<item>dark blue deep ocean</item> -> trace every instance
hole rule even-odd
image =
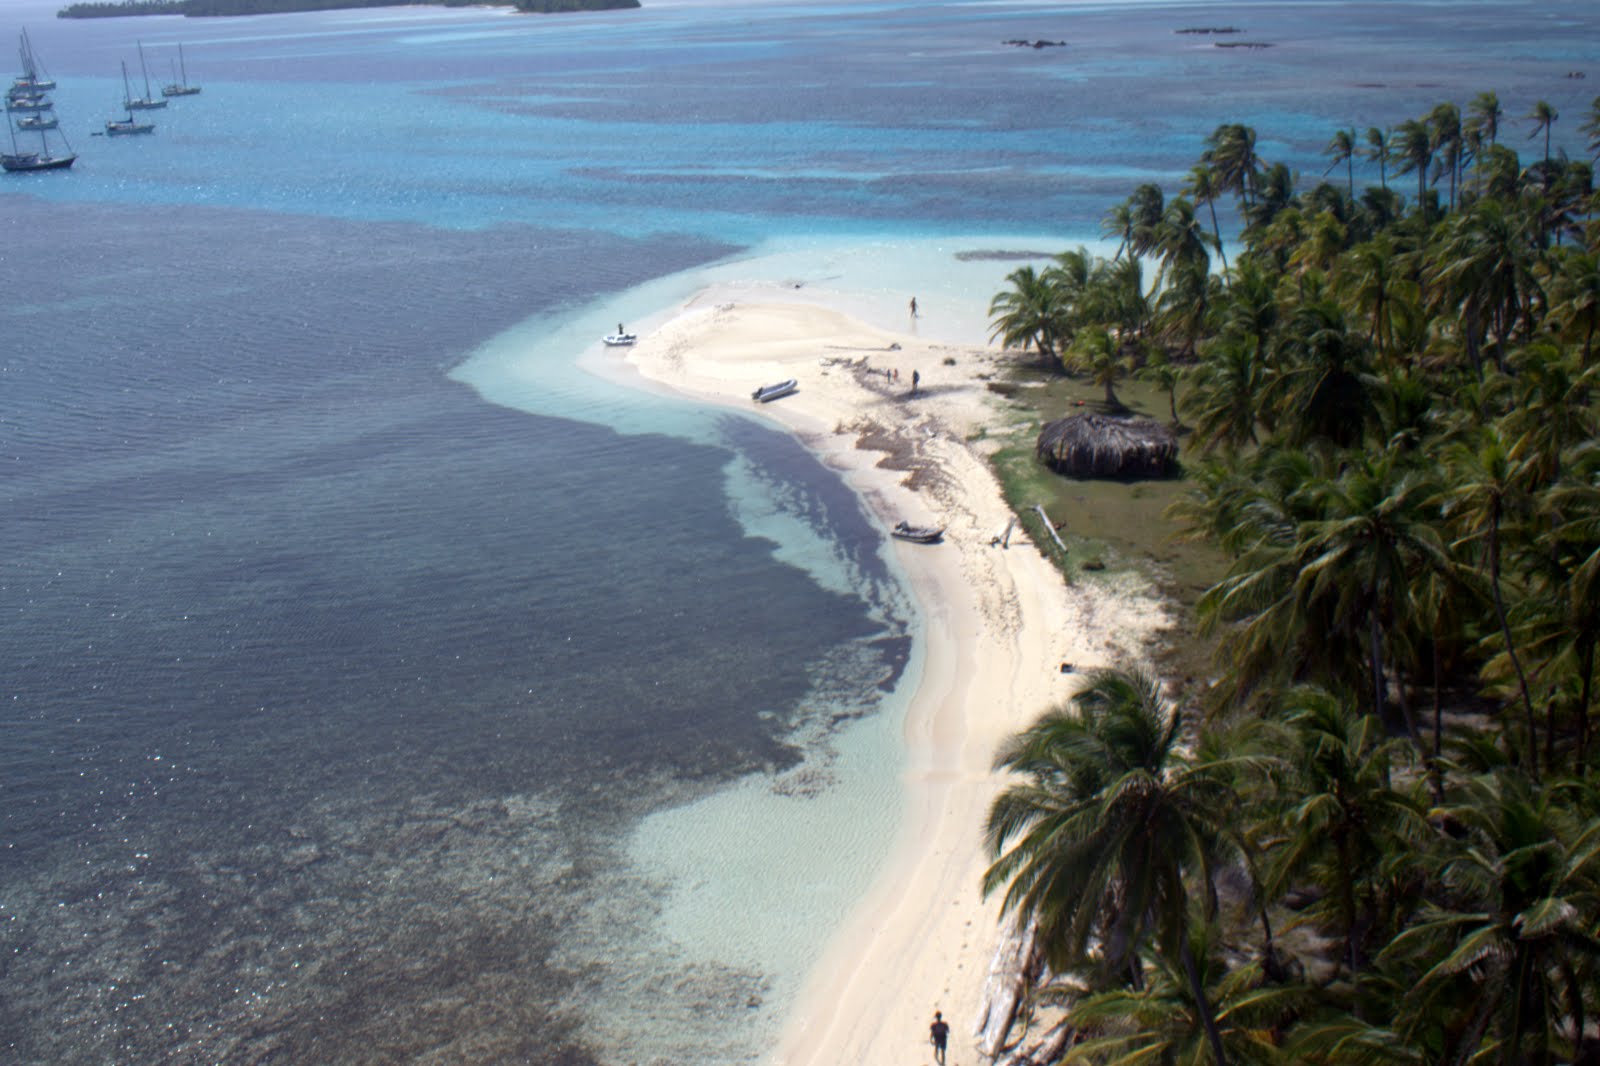
[[[797,762],[816,693],[869,717],[906,663],[916,628],[878,551],[880,535],[845,488],[787,436],[729,416],[711,443],[575,412],[537,415],[495,404],[449,375],[482,345],[533,316],[561,317],[776,238],[1035,234],[1062,247],[1098,237],[1103,211],[1145,180],[1177,188],[1219,122],[1254,124],[1263,153],[1318,181],[1335,128],[1390,125],[1491,88],[1507,109],[1501,140],[1532,154],[1525,114],[1541,98],[1561,109],[1557,146],[1581,154],[1577,125],[1600,87],[1600,8],[1588,1],[1340,3],[664,2],[610,14],[520,18],[496,9],[403,8],[227,19],[56,20],[54,4],[8,0],[0,8],[0,73],[26,28],[79,161],[69,173],[0,176],[0,1063],[617,1063],[661,1061],[659,1025],[700,1063],[749,1062],[784,1003],[759,971],[614,972],[657,890],[620,845],[645,814]],[[852,595],[792,564],[735,518],[727,471],[735,457],[857,575]],[[166,83],[180,42],[200,95],[174,101],[147,139],[94,136],[122,99],[120,62]],[[626,980],[667,1005],[629,1027],[595,1025],[584,1004]],[[1235,27],[1267,49],[1218,49],[1192,27]]]

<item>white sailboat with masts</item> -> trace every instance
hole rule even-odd
[[[68,169],[77,158],[61,131],[47,90],[55,88],[55,82],[41,75],[25,30],[21,37],[21,56],[23,73],[16,78],[7,93],[6,125],[11,151],[0,151],[0,168],[9,173],[19,173]],[[38,139],[38,148],[30,150],[34,134]],[[60,147],[54,146],[52,138],[59,140]],[[19,131],[24,135],[20,143],[18,137]]]
[[[181,41],[178,46],[178,59],[174,73],[175,77],[173,82],[162,87],[162,97],[174,97],[194,95],[201,93],[201,87],[197,85],[191,85],[187,80],[186,67],[184,63],[183,49]]]
[[[168,107],[168,101],[164,98],[156,98],[151,95],[149,79],[141,42],[138,47],[144,82],[144,97],[134,98],[126,89],[126,69],[124,64],[125,95],[124,106],[128,111],[158,109]]]
[[[134,108],[129,90],[126,65],[125,61],[121,64],[125,90],[124,94],[127,113],[125,119],[113,119],[105,121],[105,132],[107,136],[119,136],[154,133],[155,124],[134,119],[133,112]],[[166,101],[162,101],[163,107]]]

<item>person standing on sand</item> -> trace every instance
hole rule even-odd
[[[918,390],[920,382],[920,372],[914,369],[912,377],[912,383],[911,394],[915,395]]]
[[[911,317],[915,318],[918,312],[917,307],[917,299],[913,296],[910,300],[909,306]]]
[[[942,1014],[936,1011],[934,1020],[930,1027],[930,1034],[935,1053],[935,1060],[941,1066],[945,1063],[949,1026],[942,1018]]]

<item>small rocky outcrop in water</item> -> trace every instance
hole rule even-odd
[[[1154,420],[1086,412],[1072,415],[1045,425],[1037,439],[1035,455],[1058,473],[1081,478],[1165,478],[1176,474],[1178,443],[1173,431]]]

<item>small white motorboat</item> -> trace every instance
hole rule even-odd
[[[752,392],[752,399],[761,403],[767,403],[797,391],[798,385],[797,379],[792,378],[781,382],[762,386]]]
[[[602,339],[604,344],[611,347],[624,346],[630,346],[636,343],[637,338],[636,334],[620,332],[606,335]]]

